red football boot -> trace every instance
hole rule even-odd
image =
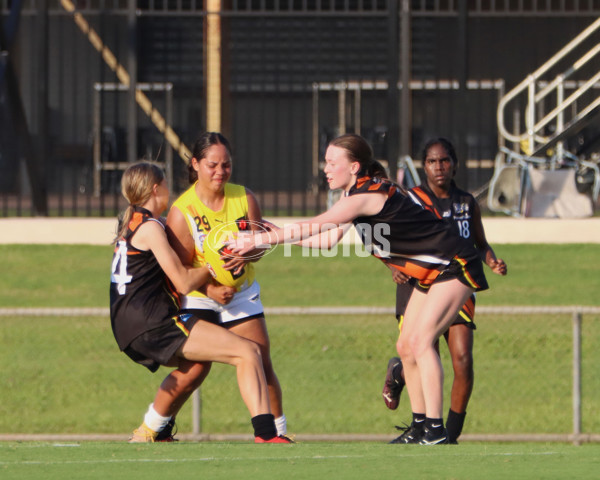
[[[270,439],[266,440],[260,437],[255,437],[255,443],[258,444],[267,443],[288,444],[294,443],[291,439],[285,436],[277,436]]]

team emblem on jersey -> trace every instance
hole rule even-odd
[[[237,226],[239,231],[245,231],[250,230],[250,223],[251,223],[245,216],[235,220],[235,222]]]
[[[454,219],[461,219],[470,218],[469,211],[469,205],[466,203],[454,203],[453,205],[454,215]]]

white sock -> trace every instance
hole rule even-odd
[[[153,403],[151,403],[145,415],[144,419],[144,423],[151,429],[156,432],[160,432],[164,428],[171,418],[162,416],[156,412],[153,406]]]
[[[275,423],[277,431],[277,435],[279,436],[288,434],[287,433],[287,427],[286,418],[284,414],[283,414],[275,419]]]

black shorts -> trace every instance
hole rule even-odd
[[[134,361],[148,368],[151,372],[155,372],[162,365],[167,365],[173,356],[189,337],[189,334],[193,327],[199,319],[197,315],[186,313],[180,313],[160,327],[150,330],[135,338],[123,351]]]
[[[455,256],[435,280],[435,282],[440,282],[450,280],[457,278],[462,283],[472,288],[476,291],[480,291],[488,289],[488,284],[485,276],[481,259],[472,257],[466,258]]]
[[[396,300],[396,318],[401,324],[406,307],[413,290],[413,288],[418,288],[412,284],[414,284],[414,280],[412,280],[407,284],[397,285]],[[463,324],[472,329],[475,330],[476,326],[474,322],[475,308],[475,294],[473,293],[467,300],[462,307],[452,325]]]

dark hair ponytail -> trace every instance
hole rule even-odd
[[[374,159],[365,170],[364,175],[374,178],[382,178],[387,179],[389,178],[387,172],[381,163]]]

